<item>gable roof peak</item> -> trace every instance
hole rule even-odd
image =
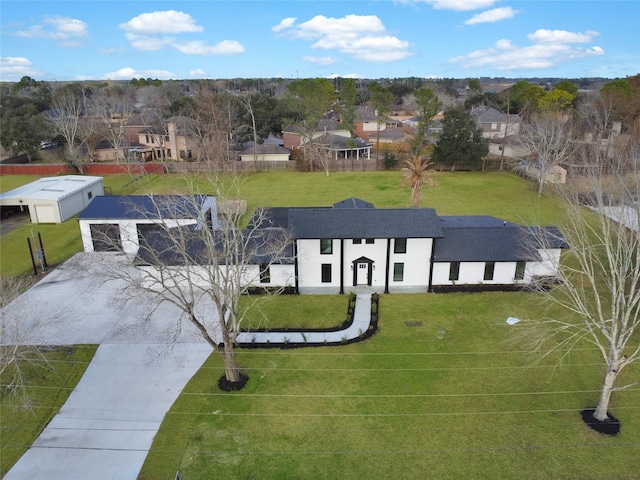
[[[351,197],[349,198],[333,204],[333,209],[357,208],[374,208],[373,204],[357,198],[355,197]]]

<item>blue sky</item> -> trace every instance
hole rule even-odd
[[[338,0],[310,1],[295,0],[123,1],[97,1],[1,0],[0,5],[0,81],[16,81],[26,74],[38,80],[128,79],[143,77],[164,79],[278,77],[291,78],[344,76],[356,78],[409,77],[561,77],[624,77],[640,73],[640,1],[411,0]]]

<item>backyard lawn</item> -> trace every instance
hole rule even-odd
[[[372,203],[379,208],[387,207],[402,208],[411,206],[409,188],[400,188],[401,172],[335,172],[328,177],[323,173],[299,173],[284,171],[247,175],[241,186],[241,196],[247,201],[250,208],[261,206],[327,206],[353,196]],[[480,173],[476,172],[435,172],[435,187],[424,187],[420,206],[435,208],[440,215],[467,215],[474,214],[491,215],[524,224],[554,224],[560,217],[560,210],[554,198],[538,196],[528,181],[507,172]],[[27,224],[0,237],[0,275],[27,275],[32,269],[26,238],[40,231],[48,263],[54,266],[83,249],[76,217],[57,225]],[[153,175],[131,182],[136,178],[125,174],[104,176],[105,189],[115,195],[126,194],[152,194],[193,192],[216,195],[212,186],[203,175],[187,178],[179,174]],[[1,176],[0,191],[4,192],[37,179],[29,176]]]

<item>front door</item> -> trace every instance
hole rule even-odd
[[[356,269],[357,267],[356,276],[356,285],[368,285],[369,279],[369,264],[365,262],[356,263]]]
[[[353,281],[353,286],[365,285],[372,286],[372,281],[373,261],[365,257],[361,257],[352,261]]]

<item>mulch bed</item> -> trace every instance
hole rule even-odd
[[[595,409],[586,409],[581,411],[582,418],[586,425],[592,429],[602,434],[614,436],[619,433],[621,426],[619,420],[608,412],[607,411],[608,419],[601,421],[594,418]]]
[[[218,381],[218,386],[222,391],[229,392],[242,390],[245,386],[249,379],[249,377],[243,374],[240,374],[240,380],[236,382],[231,382],[227,380],[224,374]]]

